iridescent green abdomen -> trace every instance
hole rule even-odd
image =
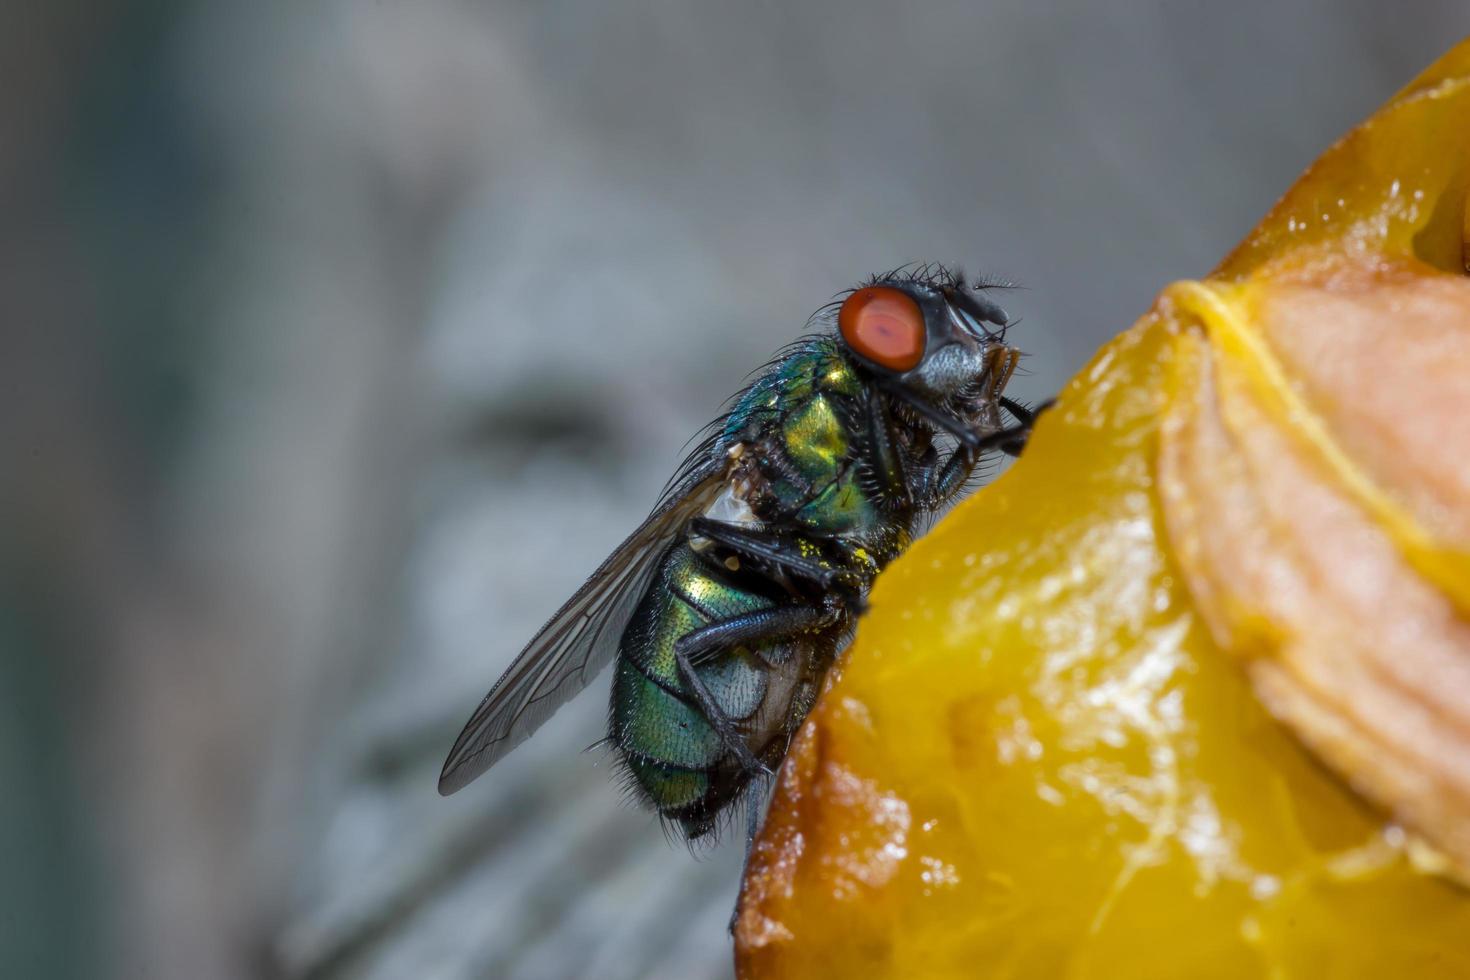
[[[736,783],[744,783],[744,775],[681,679],[674,655],[674,642],[691,631],[737,614],[772,608],[781,598],[755,590],[724,565],[681,540],[665,554],[657,577],[637,608],[623,636],[611,697],[611,738],[622,751],[641,793],[664,815],[681,822],[690,838],[706,833]],[[780,758],[791,726],[804,715],[807,704],[793,704],[793,694],[808,671],[812,643],[805,639],[722,651],[694,668],[725,714],[740,727],[748,746],[756,757]]]

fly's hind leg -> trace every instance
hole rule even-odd
[[[746,815],[745,852],[741,877],[742,885],[727,925],[727,931],[733,936],[740,912],[740,898],[743,893],[743,888],[756,834],[759,828],[769,787],[765,779],[757,777],[747,787],[745,801]]]
[[[736,646],[786,638],[821,627],[832,621],[835,612],[827,607],[784,606],[758,610],[719,620],[682,636],[674,645],[674,655],[680,679],[693,696],[698,706],[727,749],[733,754],[744,770],[750,773],[769,775],[773,772],[752,753],[732,721],[720,706],[694,668],[715,652]]]
[[[748,864],[757,831],[760,825],[766,788],[764,780],[753,780],[747,790],[745,803],[746,807],[745,860]]]

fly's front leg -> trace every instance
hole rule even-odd
[[[932,444],[927,446],[919,461],[911,466],[910,472],[917,498],[923,506],[927,506],[933,496],[933,491],[940,469],[941,460],[938,450]]]
[[[674,645],[674,655],[680,679],[691,693],[700,709],[723,743],[747,772],[771,775],[771,770],[753,755],[732,721],[720,706],[694,668],[714,653],[743,644],[753,644],[790,637],[828,625],[836,619],[836,607],[830,602],[821,607],[795,606],[762,609],[719,620],[682,636]]]
[[[998,399],[999,404],[1021,424],[1029,427],[1034,424],[1036,416],[1052,405],[1055,399],[1050,399],[1034,410],[1008,397],[1003,396]]]
[[[942,507],[962,490],[978,461],[980,453],[962,442],[950,455],[928,484],[926,492],[926,507],[931,510],[936,510]]]
[[[931,486],[929,496],[931,509],[942,506],[960,492],[982,455],[988,451],[999,450],[1014,457],[1020,455],[1038,416],[1054,403],[1050,399],[1033,411],[1004,396],[999,403],[1017,419],[1017,423],[967,441],[962,441],[943,466]]]
[[[863,461],[883,502],[894,508],[905,507],[911,503],[910,489],[898,448],[891,417],[882,397],[875,388],[867,390],[865,412],[867,421],[869,454]]]
[[[1025,445],[1037,417],[1053,405],[1056,399],[1048,399],[1034,409],[1028,407],[1007,397],[1000,397],[999,404],[1017,420],[1017,425],[1008,429],[1018,433],[1015,437],[999,446],[1002,451],[1013,457],[1019,457]]]

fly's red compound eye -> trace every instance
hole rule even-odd
[[[913,369],[923,357],[926,338],[926,329],[922,313],[916,301],[902,291],[891,287],[873,286],[857,290],[845,300],[838,314],[839,332],[849,347],[868,361],[892,371],[901,373]]]

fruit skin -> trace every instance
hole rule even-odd
[[[1445,874],[1441,855],[1386,819],[1392,800],[1366,801],[1349,787],[1353,777],[1303,747],[1298,720],[1268,714],[1237,649],[1218,647],[1172,542],[1158,480],[1164,421],[1195,385],[1222,342],[1182,287],[1171,287],[1148,316],[1097,354],[1038,425],[1022,461],[946,519],[879,579],[855,642],[790,751],[745,880],[735,935],[741,977],[861,976],[986,977],[1470,977],[1470,893]],[[1329,290],[1379,275],[1402,284],[1460,273],[1470,172],[1470,44],[1461,44],[1323,157],[1205,284],[1246,310],[1275,283]],[[1415,498],[1365,463],[1371,476],[1414,518]],[[1330,199],[1329,218],[1302,227],[1300,209]],[[1437,524],[1421,521],[1456,553],[1454,521]],[[1229,609],[1234,627],[1252,626],[1251,609]],[[1258,638],[1272,639],[1273,622],[1262,615]]]

